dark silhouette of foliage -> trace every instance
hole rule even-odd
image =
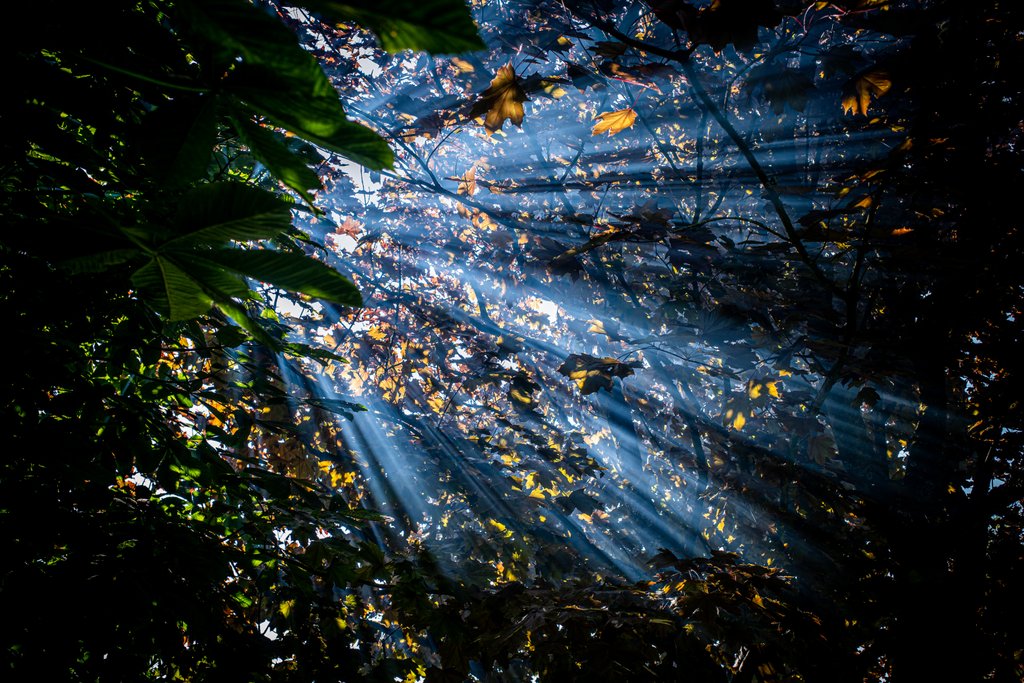
[[[1022,586],[1021,419],[1017,365],[1022,299],[1020,214],[1012,203],[1021,180],[1020,13],[1009,3],[940,1],[480,2],[437,0],[389,5],[177,0],[95,6],[58,2],[12,9],[4,28],[6,53],[19,76],[4,107],[1,304],[16,344],[2,398],[8,443],[0,474],[1,592],[11,614],[0,629],[5,675],[14,680],[373,680],[1020,681],[1024,635],[1015,614]]]

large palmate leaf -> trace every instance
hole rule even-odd
[[[304,255],[266,250],[229,250],[210,252],[209,258],[218,264],[252,278],[285,289],[324,299],[348,306],[362,306],[362,299],[355,285],[336,271],[321,262]]]
[[[226,271],[218,264],[186,251],[169,251],[155,256],[134,274],[132,281],[139,291],[157,311],[169,317],[173,321],[189,319],[207,313],[213,303],[235,305],[233,299],[244,299],[252,294],[243,278],[237,274]]]
[[[153,308],[173,321],[185,320],[205,314],[211,307],[213,300],[203,287],[168,258],[157,256],[135,273],[132,279],[133,283]]]
[[[385,140],[373,130],[361,124],[351,121],[342,121],[331,135],[321,136],[308,133],[301,135],[304,139],[322,148],[335,152],[352,161],[373,170],[379,170],[393,167],[393,152]]]
[[[240,55],[247,63],[260,63],[278,66],[287,70],[291,66],[305,62],[305,55],[292,32],[276,18],[245,0],[180,0],[176,6],[184,21],[186,33],[207,43],[225,59],[231,60]]]
[[[317,63],[310,55],[310,61],[295,74],[282,75],[279,70],[265,67],[240,65],[229,81],[228,90],[255,113],[266,117],[276,124],[315,144],[374,170],[391,167],[394,156],[385,140],[372,130],[360,124],[348,121],[337,95],[327,82],[326,90],[318,78],[326,79]],[[313,77],[313,71],[320,75]]]
[[[183,234],[166,243],[166,247],[179,249],[190,246],[226,244],[231,241],[249,241],[273,238],[291,229],[291,214],[288,205],[272,193],[240,183],[223,182],[203,185],[189,192],[182,198],[174,223]]]
[[[346,117],[343,106],[319,65],[311,55],[306,55],[307,59],[286,68],[278,65],[240,64],[225,82],[226,91],[236,96],[256,112],[269,118],[282,127],[304,137],[308,134],[319,136],[328,136],[335,132]]]
[[[435,54],[447,54],[485,49],[485,45],[480,38],[469,11],[463,0],[399,0],[387,4],[365,0],[352,0],[348,2],[335,2],[331,0],[312,0],[304,4],[333,21],[355,21],[373,31],[377,36],[382,47],[391,52],[397,52],[405,49],[422,50]]]
[[[253,154],[276,178],[295,191],[308,203],[312,204],[312,197],[308,191],[322,188],[319,177],[305,162],[301,157],[288,149],[281,135],[274,131],[240,117],[232,117],[231,121],[242,142],[250,149]]]
[[[140,256],[142,252],[137,249],[117,249],[94,254],[85,255],[62,261],[59,265],[69,271],[75,273],[100,272],[128,262]]]
[[[375,170],[391,166],[392,154],[385,141],[368,128],[346,121],[345,112],[338,95],[315,57],[302,49],[293,33],[278,20],[243,0],[215,0],[211,2],[185,2],[181,7],[192,35],[209,44],[226,60],[232,62],[239,56],[241,61],[233,65],[224,85],[225,90],[252,111],[299,136]],[[309,200],[307,190],[313,188],[309,176],[288,163],[267,137],[251,131],[240,132],[257,155],[276,163],[266,165],[274,174]]]

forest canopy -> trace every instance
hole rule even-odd
[[[7,9],[2,48],[13,68],[2,116],[0,299],[11,354],[1,397],[7,444],[0,465],[0,592],[8,613],[0,629],[4,680],[377,681],[1019,681],[1024,675],[1024,632],[1013,607],[1024,603],[1020,374],[1023,236],[1014,198],[1022,179],[1021,14],[1012,3],[927,0],[804,2],[797,0],[396,0],[390,3],[256,0],[117,0],[98,6],[57,0]]]

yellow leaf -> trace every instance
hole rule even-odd
[[[610,136],[622,131],[630,127],[634,124],[637,114],[631,107],[625,109],[602,113],[597,116],[597,123],[593,126],[592,135],[598,135],[607,132]]]
[[[428,406],[432,409],[434,413],[440,413],[444,408],[448,401],[442,396],[438,394],[435,394],[427,399]]]
[[[477,188],[475,176],[476,168],[475,164],[470,170],[466,172],[463,176],[459,178],[459,183],[457,189],[457,194],[461,195],[464,194],[471,196],[475,193]]]
[[[518,389],[513,389],[508,393],[514,400],[526,406],[531,406],[534,402],[533,397],[529,394]]]
[[[474,118],[484,115],[484,126],[489,134],[501,129],[505,121],[510,120],[515,126],[521,126],[524,116],[523,102],[528,101],[528,97],[522,88],[511,64],[500,68],[491,83],[489,88],[482,93],[479,99],[470,112],[470,116]]]
[[[891,89],[892,83],[889,73],[885,70],[877,69],[862,74],[852,81],[852,86],[847,89],[842,101],[842,105],[844,113],[867,115],[872,98],[877,98],[883,95]]]
[[[541,82],[541,91],[547,96],[556,100],[560,99],[568,93],[555,81],[548,81],[546,80]]]
[[[294,599],[281,602],[279,606],[279,610],[283,617],[288,618],[294,606],[296,601]]]
[[[737,412],[734,419],[733,418],[732,427],[737,430],[742,430],[747,420],[742,412]]]
[[[450,61],[453,66],[461,73],[470,73],[475,70],[474,65],[467,61],[457,57],[453,57]]]

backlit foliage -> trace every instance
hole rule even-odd
[[[1010,368],[1021,329],[1020,228],[1002,205],[1020,179],[1017,16],[1000,3],[870,2],[473,0],[474,33],[460,2],[287,4],[226,1],[125,5],[122,31],[187,26],[220,58],[208,72],[201,49],[148,72],[90,71],[107,63],[74,42],[42,60],[89,76],[84,87],[111,91],[124,111],[107,141],[97,114],[46,104],[69,143],[111,156],[64,161],[29,138],[29,165],[6,173],[6,210],[23,230],[51,220],[71,249],[19,235],[4,244],[5,310],[23,335],[46,340],[20,372],[6,409],[19,416],[18,455],[3,472],[6,494],[28,481],[41,500],[2,509],[17,554],[14,587],[103,586],[74,605],[103,625],[88,639],[67,626],[60,645],[34,645],[43,617],[10,627],[8,655],[19,674],[38,662],[82,680],[134,675],[219,680],[671,680],[734,681],[1020,680],[1022,631],[1010,608],[1020,599],[1020,382]],[[60,459],[44,466],[32,444],[51,432],[70,453],[88,443],[88,467]],[[176,118],[177,157],[151,143]],[[101,603],[114,597],[144,605],[129,614]],[[81,219],[94,226],[86,239],[66,237]],[[306,52],[267,56],[296,38]],[[36,291],[43,271],[60,279]]]

